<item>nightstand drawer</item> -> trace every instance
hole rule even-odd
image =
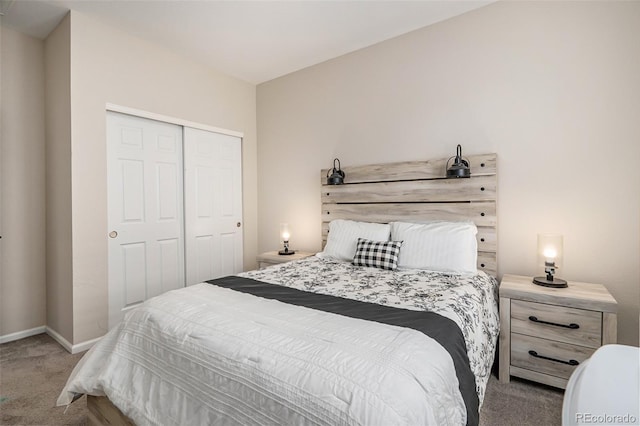
[[[601,346],[602,332],[602,313],[593,311],[546,304],[517,300],[511,300],[511,332],[572,344],[594,348]]]
[[[562,378],[563,379],[568,379],[578,364],[583,362],[592,355],[595,349],[528,336],[517,334],[511,334],[511,365],[517,367]]]

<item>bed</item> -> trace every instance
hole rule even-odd
[[[58,400],[58,405],[68,405],[77,395],[88,394],[89,419],[94,423],[177,424],[478,424],[478,414],[493,361],[498,332],[497,285],[496,155],[471,156],[472,175],[471,179],[443,179],[446,160],[385,164],[347,168],[345,185],[324,186],[325,170],[321,171],[323,252],[310,258],[206,282],[160,295],[133,311],[89,351],[76,366]],[[452,232],[457,236],[449,249],[467,253],[473,247],[473,268],[468,267],[471,258],[448,253],[464,270],[432,270],[411,264],[422,260],[424,252],[404,251],[420,236],[448,235]],[[384,260],[370,254],[385,250]]]

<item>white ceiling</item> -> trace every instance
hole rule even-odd
[[[137,0],[0,0],[3,25],[38,38],[46,38],[68,11],[72,9],[141,38],[151,40],[220,71],[246,81],[257,84],[374,44],[489,4],[495,0],[472,0],[372,1],[368,0],[332,1],[291,1]]]

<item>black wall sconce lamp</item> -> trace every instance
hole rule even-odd
[[[457,146],[457,152],[455,157],[450,157],[447,163],[446,178],[469,178],[471,175],[470,168],[470,164],[468,160],[462,157],[462,149],[459,143]],[[449,165],[452,159],[454,159],[453,164]]]
[[[333,169],[327,172],[327,185],[339,185],[344,183],[345,173],[341,170],[340,161],[338,158],[335,158],[333,164]],[[337,168],[335,167],[337,162]]]

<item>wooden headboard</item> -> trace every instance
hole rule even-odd
[[[446,220],[451,221],[472,220],[478,228],[478,268],[493,276],[497,276],[497,154],[465,156],[470,162],[471,178],[445,178],[447,158],[435,160],[391,163],[349,167],[342,168],[346,175],[343,185],[326,185],[328,168],[321,171],[322,230],[323,248],[326,241],[330,220],[339,219],[384,223],[395,221],[414,222],[432,220]]]

